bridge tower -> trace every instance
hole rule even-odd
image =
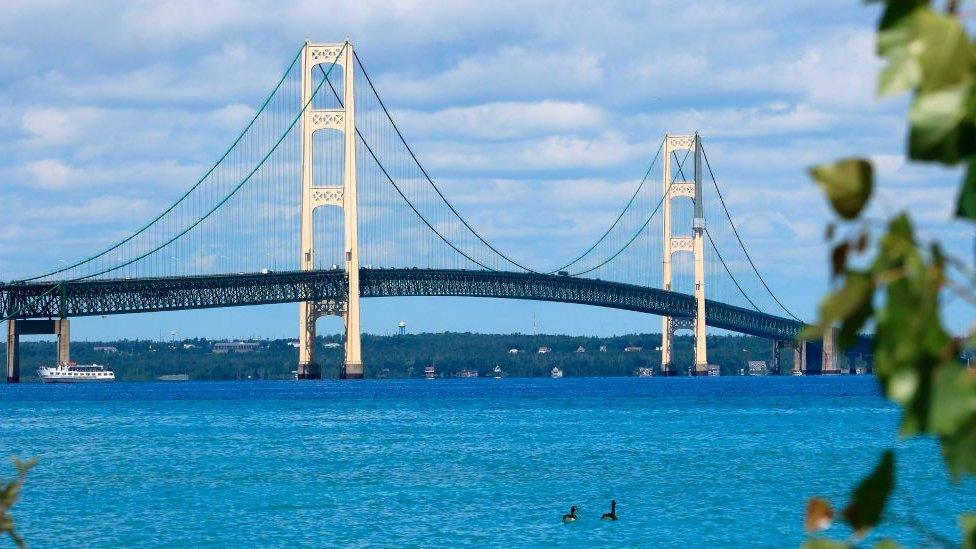
[[[692,135],[665,135],[663,174],[662,182],[664,195],[663,208],[663,290],[673,290],[672,255],[687,252],[693,253],[696,307],[695,316],[691,318],[662,317],[661,375],[675,375],[672,362],[673,334],[677,329],[693,329],[695,344],[694,363],[691,373],[695,375],[707,375],[708,370],[705,315],[705,267],[703,236],[705,225],[702,196],[702,160],[699,133]],[[690,236],[673,236],[671,204],[674,199],[682,197],[690,198],[694,203],[694,216]],[[676,151],[690,151],[694,158],[693,181],[674,181],[673,156]]]
[[[325,206],[338,207],[343,210],[344,267],[347,285],[346,301],[313,302],[309,301],[300,303],[299,320],[299,354],[298,379],[321,379],[321,366],[315,359],[316,320],[323,315],[342,316],[345,327],[345,361],[341,378],[362,379],[359,266],[358,221],[354,71],[353,45],[348,40],[343,44],[316,44],[306,41],[301,60],[302,141],[302,161],[301,246],[300,269],[305,271],[314,269],[314,209]],[[313,171],[313,135],[318,131],[337,131],[343,134],[344,161],[343,182],[318,182]],[[313,93],[313,71],[318,71],[320,65],[342,67],[342,109],[314,109],[310,103]]]

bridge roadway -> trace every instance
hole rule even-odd
[[[316,270],[242,274],[149,278],[82,280],[60,282],[14,283],[0,284],[0,311],[15,318],[58,318],[255,305],[321,300],[341,300],[345,298],[344,270]],[[361,296],[365,298],[403,296],[455,296],[535,300],[582,304],[683,318],[694,318],[696,301],[692,295],[654,288],[600,280],[556,275],[472,270],[363,268],[360,272]],[[797,321],[719,302],[706,300],[706,323],[713,327],[781,341],[793,340],[804,325]]]

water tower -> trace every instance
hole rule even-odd
[[[398,335],[404,335],[405,333],[406,327],[406,323],[402,321],[401,320],[398,324]]]

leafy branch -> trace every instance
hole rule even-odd
[[[839,328],[838,346],[843,350],[854,344],[859,333],[874,326],[875,371],[885,395],[902,408],[900,436],[928,435],[938,438],[942,455],[953,480],[976,474],[976,372],[966,369],[959,358],[964,344],[948,333],[942,321],[940,299],[945,292],[976,303],[976,279],[966,263],[947,255],[938,243],[920,244],[908,213],[894,215],[874,238],[871,223],[861,217],[875,190],[873,164],[866,158],[849,158],[811,168],[810,173],[843,223],[859,222],[859,228],[835,243],[830,256],[836,286],[821,302],[818,322],[800,336],[805,339],[821,337],[827,329]],[[910,93],[912,101],[908,114],[907,156],[913,161],[965,167],[956,204],[956,217],[976,221],[976,47],[959,19],[960,1],[948,0],[941,11],[927,0],[881,0],[883,11],[878,26],[876,52],[886,63],[878,77],[878,96]],[[807,547],[845,547],[860,540],[884,519],[886,506],[895,484],[895,458],[892,450],[885,451],[875,469],[856,486],[841,516],[855,533],[846,543],[814,538]],[[807,509],[805,527],[810,534],[830,527],[834,513],[828,501],[813,497]],[[964,547],[976,549],[976,514],[960,516]],[[965,283],[947,276],[949,266],[964,275]],[[835,239],[833,223],[828,227],[827,240]],[[896,547],[895,541],[883,540],[877,546]],[[850,258],[858,256],[860,268],[852,267]],[[968,343],[976,342],[976,334],[969,333]]]
[[[18,547],[23,549],[27,547],[25,540],[16,532],[14,520],[9,512],[17,501],[28,471],[36,465],[37,459],[32,459],[25,462],[15,458],[11,458],[18,472],[17,477],[9,482],[0,483],[0,534],[6,533]]]

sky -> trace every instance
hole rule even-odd
[[[824,225],[832,217],[805,171],[810,165],[850,155],[870,155],[876,163],[880,187],[871,215],[879,217],[907,209],[920,224],[923,237],[940,239],[953,251],[971,262],[973,227],[950,219],[959,172],[905,164],[905,99],[876,99],[874,77],[880,64],[873,54],[877,8],[848,0],[782,1],[502,2],[241,2],[86,2],[5,0],[0,25],[0,280],[14,279],[101,249],[154,215],[192,184],[235,137],[306,38],[319,43],[351,40],[410,143],[433,176],[478,230],[518,258],[555,261],[586,248],[608,225],[632,191],[664,133],[701,132],[741,233],[776,294],[804,319],[811,319],[828,282]],[[562,304],[458,298],[383,298],[364,302],[363,325],[369,333],[390,333],[403,320],[411,331],[541,332],[603,335],[660,330],[658,317]],[[75,339],[202,337],[295,337],[298,305],[290,305],[77,319],[71,328]],[[949,328],[960,332],[972,319],[971,313],[953,304],[948,310]],[[340,331],[338,319],[322,319],[320,333]]]

